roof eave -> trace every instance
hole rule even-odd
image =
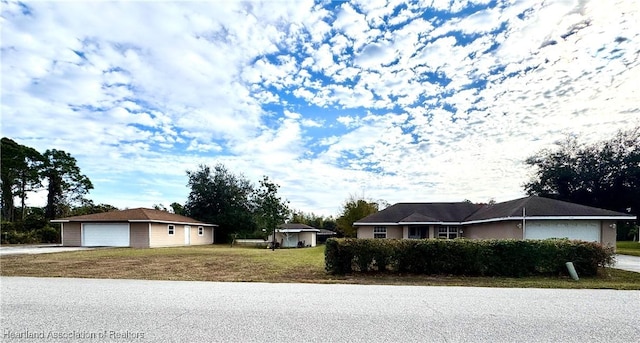
[[[195,225],[200,226],[209,226],[215,227],[219,226],[216,224],[212,224],[197,222],[182,222],[178,221],[162,220],[158,220],[144,219],[142,220],[122,220],[124,221],[133,223],[140,222],[164,223],[171,224]]]
[[[512,217],[504,217],[483,219],[458,222],[396,222],[398,223],[390,222],[370,222],[372,223],[355,222],[353,226],[390,226],[413,225],[464,225],[484,223],[504,221],[538,220],[634,220],[638,218],[635,216],[524,216],[526,217],[518,216]]]
[[[354,221],[353,226],[360,226],[377,225],[400,225],[399,223],[395,222],[355,222]]]

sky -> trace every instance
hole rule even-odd
[[[488,0],[456,1],[274,1],[233,1],[25,2],[1,1],[1,135],[38,150],[61,149],[75,157],[81,170],[95,185],[87,198],[121,208],[150,207],[156,204],[185,203],[189,192],[186,171],[219,163],[257,184],[264,174],[281,186],[279,194],[290,201],[290,208],[322,215],[337,215],[346,199],[353,195],[386,202],[503,201],[525,196],[523,186],[535,172],[523,161],[573,134],[585,143],[608,139],[619,130],[640,125],[640,11],[637,1],[532,1]],[[30,195],[31,205],[44,205],[43,194]]]

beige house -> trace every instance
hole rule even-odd
[[[531,239],[564,238],[596,242],[616,247],[616,221],[637,219],[628,214],[580,205],[552,199],[532,196],[500,203],[487,205],[474,204],[469,202],[443,203],[399,203],[364,218],[355,223],[358,238],[386,238],[409,239],[437,238],[448,239],[460,238],[479,239]]]
[[[62,246],[108,246],[142,248],[155,247],[178,246],[212,244],[214,240],[214,228],[218,225],[204,223],[184,216],[178,215],[164,211],[144,208],[137,208],[124,210],[70,217],[52,220],[51,223],[61,223]]]
[[[285,224],[281,224],[276,231],[276,241],[277,245],[284,248],[291,247],[315,247],[317,243],[317,234],[320,230],[305,224],[295,223],[287,223]],[[269,235],[267,242],[273,242],[273,235]]]

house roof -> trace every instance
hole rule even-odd
[[[497,218],[504,218],[515,217],[522,218],[524,209],[526,217],[624,217],[632,219],[632,215],[568,202],[547,198],[535,196],[527,197],[485,206],[480,209],[467,218],[466,221],[473,221]]]
[[[319,229],[318,235],[324,235],[328,236],[333,235],[337,235],[337,233],[331,230],[325,229]]]
[[[293,233],[298,232],[319,232],[320,230],[308,225],[300,223],[286,223],[278,226],[279,228],[278,232],[285,232],[285,233],[289,232]]]
[[[467,202],[443,203],[398,203],[383,210],[368,216],[354,223],[355,226],[381,224],[429,224],[448,223],[457,224],[509,220],[519,220],[523,218],[523,207],[525,211],[525,218],[550,219],[636,219],[633,215],[551,199],[535,196],[531,196],[500,203],[485,205],[474,204]]]
[[[159,222],[164,223],[191,224],[205,226],[218,226],[214,224],[209,224],[184,216],[171,213],[165,211],[146,208],[133,208],[135,209],[130,209],[100,213],[68,217],[50,221],[53,222]]]
[[[356,222],[356,224],[365,225],[369,223],[402,223],[425,222],[460,222],[483,206],[466,202],[457,202],[455,203],[397,203],[383,210],[368,216]]]

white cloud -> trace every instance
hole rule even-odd
[[[403,3],[399,12],[400,1],[321,4],[310,0],[273,2],[127,2],[30,2],[31,16],[25,16],[15,1],[2,4],[2,134],[39,150],[58,147],[77,157],[82,168],[96,183],[97,201],[127,207],[185,200],[185,170],[203,163],[221,162],[256,179],[265,174],[273,177],[296,208],[333,215],[347,194],[366,190],[373,197],[390,201],[501,200],[520,195],[528,173],[522,162],[528,155],[551,144],[565,133],[575,133],[590,141],[608,137],[617,129],[638,124],[640,63],[636,56],[640,46],[639,11],[634,2],[570,1],[434,1]],[[486,6],[469,15],[464,13],[473,4]],[[443,18],[431,10],[452,11]]]

